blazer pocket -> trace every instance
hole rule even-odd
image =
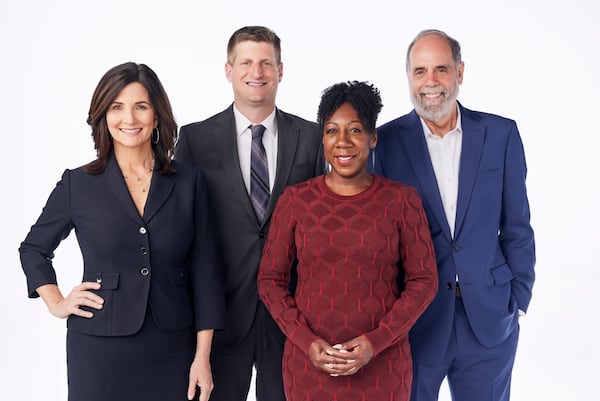
[[[176,286],[180,286],[184,285],[188,283],[188,276],[186,271],[184,270],[172,270],[174,271],[169,271],[167,272],[167,276],[171,285]]]
[[[489,170],[488,170],[481,172],[477,174],[477,180],[482,181],[490,179],[497,177],[501,177],[502,173],[501,169],[497,168]]]
[[[495,285],[502,285],[508,283],[513,279],[513,275],[510,269],[507,264],[503,264],[491,270],[491,274]]]
[[[109,272],[107,273],[100,272],[96,273],[85,273],[83,277],[83,281],[88,282],[97,282],[101,284],[100,290],[114,290],[118,288],[119,278],[119,273]]]

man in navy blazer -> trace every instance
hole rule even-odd
[[[519,317],[526,312],[531,298],[534,279],[535,249],[525,182],[526,166],[523,147],[515,121],[498,116],[469,110],[456,101],[464,70],[459,43],[441,31],[429,30],[420,32],[408,48],[406,69],[415,111],[385,124],[378,129],[378,145],[373,155],[374,172],[415,187],[421,195],[435,246],[440,286],[435,299],[413,328],[410,337],[413,356],[413,381],[411,401],[437,401],[441,382],[447,378],[454,401],[476,401],[509,400],[511,375],[518,341]]]
[[[254,366],[256,370],[256,401],[285,401],[282,377],[282,357],[285,338],[257,296],[257,272],[272,213],[279,196],[285,187],[324,173],[324,160],[320,147],[322,136],[316,124],[282,111],[275,106],[276,91],[283,74],[279,37],[268,28],[251,26],[238,29],[229,40],[225,70],[234,92],[234,104],[206,120],[181,127],[175,158],[179,161],[200,167],[207,179],[211,212],[214,217],[221,269],[225,276],[226,314],[225,330],[214,333],[211,355],[211,364],[215,386],[210,401],[235,401],[246,400]],[[255,212],[249,193],[251,188],[251,126],[259,124],[265,127],[262,139],[268,163],[270,196],[263,219]]]

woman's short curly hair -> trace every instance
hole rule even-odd
[[[377,117],[383,106],[381,101],[380,92],[374,85],[367,82],[355,80],[334,84],[323,91],[317,114],[317,122],[321,131],[323,131],[326,120],[344,103],[349,103],[356,111],[361,122],[366,129],[371,132],[375,132]]]

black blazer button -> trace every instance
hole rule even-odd
[[[263,239],[268,235],[263,231],[262,230],[259,234],[259,236],[262,240]]]
[[[139,233],[143,235],[147,233],[147,231],[145,227],[140,227],[138,231]]]
[[[140,272],[143,276],[147,276],[149,273],[149,269],[145,267],[143,267],[140,271]]]
[[[143,246],[140,250],[141,254],[146,255],[148,252],[148,250],[144,247]]]

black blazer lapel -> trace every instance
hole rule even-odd
[[[258,221],[247,190],[242,174],[238,155],[236,123],[232,105],[222,113],[218,117],[215,121],[215,128],[211,132],[211,136],[214,143],[214,149],[218,149],[220,154],[219,158],[224,175],[227,176],[226,182],[231,183],[231,189],[235,194],[239,200],[240,204],[254,219]],[[218,208],[223,205],[217,205]]]
[[[141,225],[144,225],[142,218],[137,211],[127,188],[121,171],[113,154],[109,158],[107,166],[105,171],[102,175],[102,184],[108,198],[112,200],[123,212],[137,223]]]
[[[153,175],[151,184],[144,210],[144,214],[143,219],[147,224],[170,196],[174,188],[175,184],[170,176],[166,175],[162,175],[155,171]]]
[[[276,113],[278,137],[277,152],[277,169],[274,184],[272,191],[272,195],[269,200],[267,211],[267,216],[270,216],[277,203],[278,197],[286,186],[291,169],[294,163],[300,133],[298,128],[288,121],[278,109]]]

